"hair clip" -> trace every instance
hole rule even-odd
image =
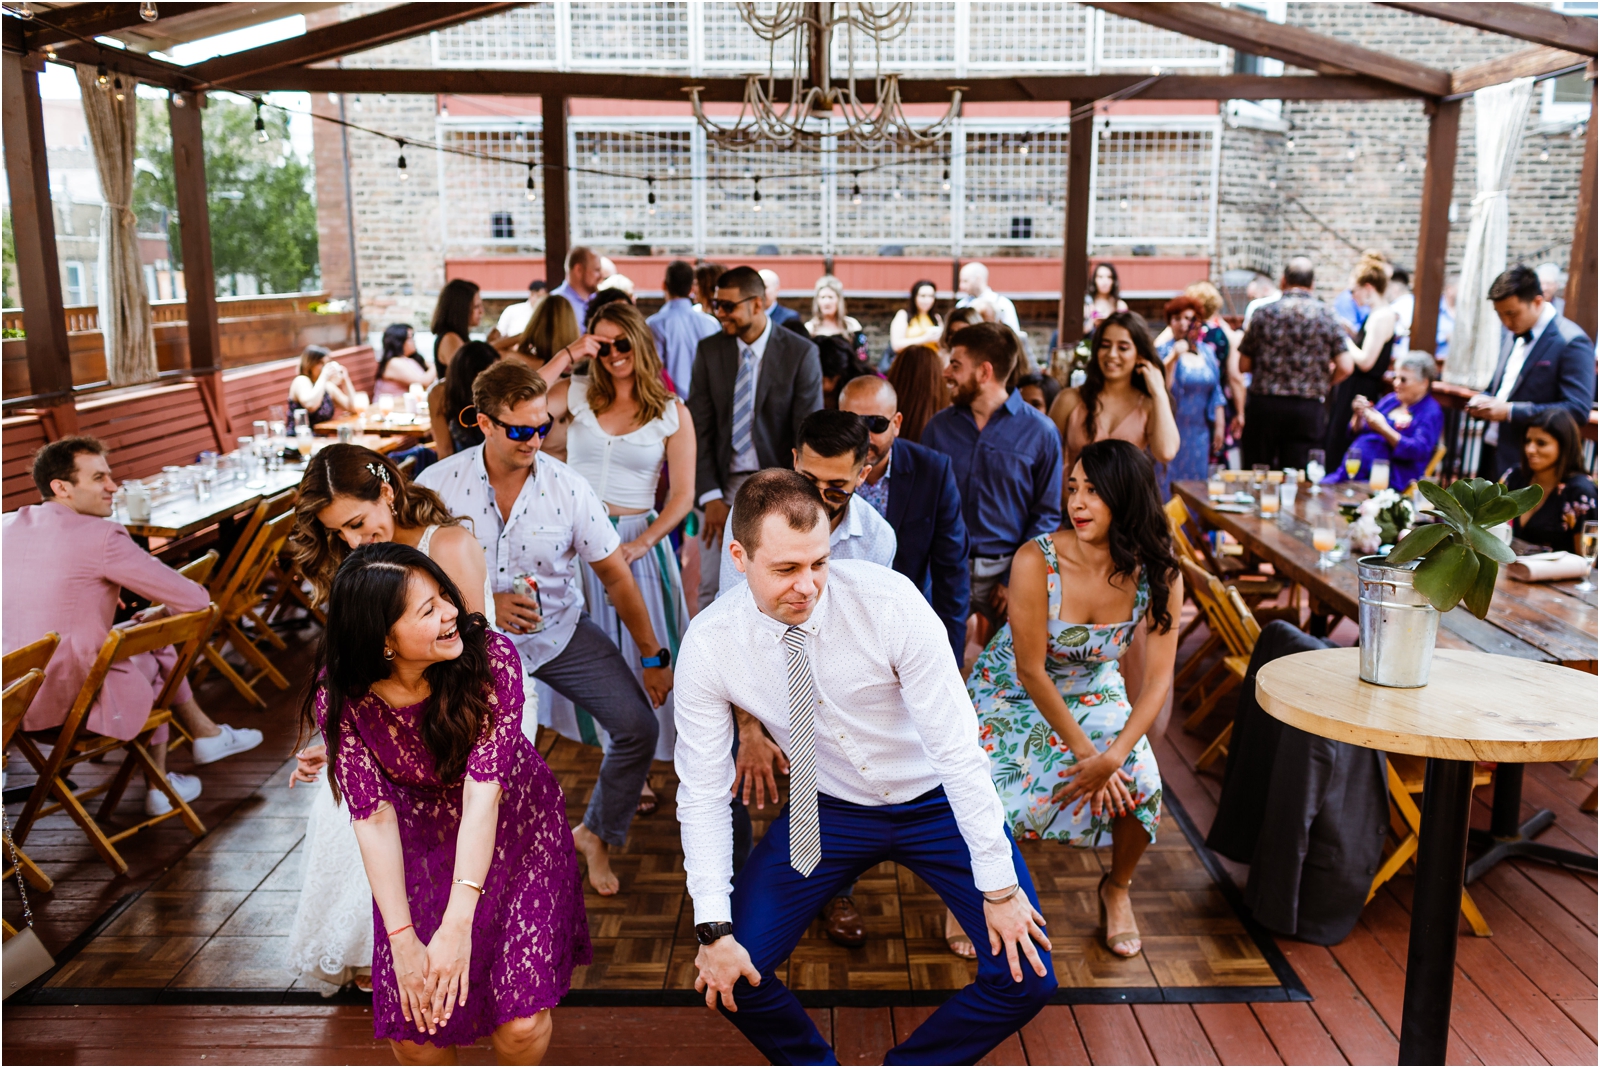
[[[366,469],[372,474],[386,484],[390,484],[390,477],[386,468],[376,463],[370,462],[366,464]]]

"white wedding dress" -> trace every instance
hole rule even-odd
[[[373,899],[347,805],[334,803],[330,789],[320,782],[311,787],[315,792],[304,842],[304,868],[301,896],[290,931],[286,962],[304,985],[328,997],[356,978],[358,971],[370,972],[374,938]],[[494,623],[494,602],[487,576],[484,594],[485,614],[491,627]],[[426,528],[417,548],[427,555],[436,524]]]

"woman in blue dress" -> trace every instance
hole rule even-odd
[[[1067,528],[1023,544],[1014,557],[1007,623],[978,657],[967,683],[1011,832],[1019,839],[1051,839],[1080,848],[1112,846],[1111,866],[1097,888],[1105,946],[1118,957],[1134,957],[1143,949],[1129,895],[1136,864],[1155,836],[1160,817],[1161,778],[1146,735],[1161,711],[1172,681],[1183,589],[1150,463],[1141,449],[1121,440],[1107,439],[1087,445],[1067,475]],[[1117,661],[1142,631],[1145,638],[1141,688],[1132,704]]]
[[[1169,464],[1157,466],[1157,477],[1162,500],[1169,498],[1171,481],[1206,480],[1211,457],[1222,452],[1226,422],[1226,400],[1223,392],[1221,364],[1212,343],[1205,338],[1204,310],[1195,298],[1182,294],[1164,306],[1170,336],[1156,343],[1157,352],[1164,365],[1179,435],[1179,452]]]

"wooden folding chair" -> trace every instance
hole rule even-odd
[[[1225,656],[1196,684],[1199,698],[1199,705],[1184,723],[1185,730],[1194,730],[1209,716],[1221,699],[1234,691],[1243,682],[1260,629],[1251,611],[1235,588],[1225,588],[1215,577],[1188,560],[1181,560],[1186,586],[1192,586],[1197,603],[1205,614],[1213,633],[1220,637]],[[1219,757],[1226,755],[1232,727],[1230,722],[1196,761],[1197,770],[1203,770]]]
[[[0,669],[0,684],[8,686],[34,668],[44,671],[60,644],[60,635],[52,630],[36,641],[5,654]]]
[[[276,515],[262,524],[241,554],[232,574],[219,587],[212,585],[212,597],[219,610],[215,633],[208,636],[201,646],[205,663],[197,674],[197,681],[204,678],[206,665],[222,674],[246,700],[263,709],[267,705],[254,688],[265,678],[281,690],[289,687],[288,681],[260,649],[258,642],[282,643],[258,615],[262,585],[287,538],[294,520],[292,509]],[[230,645],[257,673],[247,680],[223,655],[223,649]],[[246,619],[257,632],[259,638],[253,638],[242,628]]]
[[[205,585],[213,572],[219,558],[216,550],[211,550],[177,569],[182,576],[200,585]],[[193,738],[175,717],[171,722],[171,735],[167,744],[169,752],[186,743],[192,744]]]
[[[1387,774],[1389,797],[1391,804],[1391,826],[1396,838],[1393,850],[1374,876],[1368,896],[1369,902],[1381,886],[1399,872],[1402,867],[1416,855],[1422,815],[1414,797],[1424,792],[1425,758],[1406,754],[1387,754]],[[1493,933],[1467,890],[1463,889],[1460,909],[1477,937],[1489,937]],[[1487,785],[1492,777],[1489,771],[1475,767],[1473,774],[1473,788]]]
[[[14,826],[14,841],[23,843],[36,820],[63,809],[80,828],[105,861],[119,875],[129,867],[115,848],[115,843],[163,820],[178,816],[197,838],[205,833],[205,827],[147,751],[153,732],[173,720],[171,706],[175,692],[196,658],[218,614],[215,606],[110,631],[61,727],[45,732],[19,732],[14,740],[38,773],[38,780]],[[176,647],[176,660],[138,735],[129,741],[88,732],[84,724],[112,665],[169,646]],[[173,810],[130,827],[110,834],[100,824],[111,816],[137,767],[145,771],[153,786],[167,795]],[[119,749],[126,753],[120,770],[106,783],[75,791],[66,780],[67,772],[76,765]],[[91,816],[82,803],[100,794],[104,796],[96,816]],[[41,743],[52,747],[48,757],[42,752]]]
[[[3,737],[0,741],[0,751],[8,750],[13,736],[23,720],[45,677],[42,667],[34,667],[13,681],[9,682],[0,693],[0,704],[3,708]],[[5,849],[3,869],[0,873],[0,881],[10,878],[19,867],[24,878],[41,892],[53,890],[53,881],[20,849],[15,846],[7,835],[1,847]],[[14,865],[10,860],[13,854],[17,857]]]

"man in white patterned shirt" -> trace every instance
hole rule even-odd
[[[822,905],[867,869],[887,859],[905,865],[935,888],[979,948],[978,976],[886,1056],[885,1063],[973,1063],[1034,1016],[1057,988],[1032,881],[1006,826],[966,689],[951,657],[943,626],[914,585],[888,568],[858,560],[830,565],[826,506],[813,484],[793,471],[769,469],[752,476],[737,493],[732,534],[735,559],[748,582],[699,613],[682,642],[676,692],[678,799],[688,889],[695,902],[698,988],[774,1063],[837,1063],[808,1014],[775,974]],[[731,750],[734,705],[757,717],[786,753],[791,767],[789,803],[753,852],[731,891],[732,832],[728,798],[735,772]]]
[[[438,493],[453,515],[469,520],[486,556],[498,628],[510,635],[528,672],[587,711],[611,737],[585,818],[573,830],[575,846],[585,855],[590,883],[603,895],[617,894],[621,884],[609,865],[609,847],[624,845],[656,747],[659,723],[650,705],[664,701],[673,684],[670,653],[660,644],[606,508],[588,482],[566,465],[539,452],[550,425],[544,379],[517,360],[505,360],[480,373],[473,384],[473,402],[485,441],[428,468],[416,482]],[[643,658],[645,694],[614,642],[587,616],[578,566],[580,558],[594,570],[639,650],[661,650]],[[536,580],[536,591],[525,585],[525,576]]]

